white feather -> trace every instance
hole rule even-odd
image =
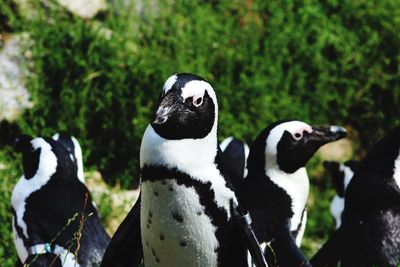
[[[393,177],[398,187],[400,188],[400,152],[399,150],[399,155],[395,161],[394,168],[394,173]]]
[[[159,182],[146,182],[142,183],[141,222],[143,251],[144,251],[145,266],[217,266],[217,255],[215,250],[219,245],[215,235],[216,230],[209,217],[204,214],[204,208],[200,203],[199,197],[194,188],[189,188],[182,185],[178,185],[175,180],[170,180],[164,185]],[[179,222],[172,217],[172,212],[178,212],[184,221]],[[149,217],[149,211],[159,219]],[[187,243],[184,248],[179,244],[183,241]],[[169,191],[170,187],[174,191]],[[154,195],[155,190],[158,195]],[[147,222],[150,219],[152,223]],[[157,258],[160,264],[157,263]]]

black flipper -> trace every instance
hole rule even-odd
[[[265,259],[258,241],[254,232],[251,226],[251,219],[249,213],[244,213],[241,208],[238,206],[233,208],[234,215],[235,217],[235,221],[241,232],[243,238],[245,242],[246,246],[252,257],[254,264],[258,267],[269,267]]]
[[[241,183],[244,178],[244,172],[247,159],[245,153],[245,146],[246,144],[234,138],[228,145],[222,153],[222,160],[224,164],[226,176],[230,178],[234,186],[237,187],[238,184]]]
[[[317,253],[311,258],[310,263],[315,267],[331,267],[337,266],[338,263],[340,259],[342,244],[343,233],[341,229],[342,228],[338,228],[325,243]]]
[[[280,267],[296,267],[298,266],[311,267],[311,265],[297,246],[290,230],[290,220],[288,219],[278,230],[276,235],[270,246],[266,248],[265,256],[270,259],[272,254],[276,259],[274,265],[278,262]],[[273,251],[269,251],[270,248]]]
[[[140,210],[141,196],[139,195],[138,199],[133,207],[119,227],[114,235],[111,240],[109,245],[106,250],[100,267],[134,267],[138,266],[142,261],[143,257],[143,253],[141,237],[140,222]]]

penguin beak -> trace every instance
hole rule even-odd
[[[153,124],[162,124],[166,122],[171,115],[179,109],[179,103],[182,103],[181,98],[179,94],[175,92],[170,92],[162,98],[161,102],[157,110]]]
[[[335,141],[343,138],[347,136],[347,132],[346,129],[340,126],[314,126],[312,127],[313,131],[307,137],[307,142],[313,142],[317,143],[321,146],[327,143]]]

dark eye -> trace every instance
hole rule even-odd
[[[199,107],[203,102],[203,97],[199,97],[197,98],[193,98],[193,105],[197,107]]]
[[[295,133],[295,135],[294,135],[297,140],[301,138],[302,136],[303,135],[299,133]]]

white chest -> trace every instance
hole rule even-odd
[[[167,180],[169,181],[142,182],[141,223],[142,243],[143,247],[145,267],[158,266],[217,266],[217,250],[219,244],[215,234],[216,230],[209,217],[205,215],[204,211],[205,207],[201,205],[199,196],[193,187],[188,187],[184,185],[178,185],[175,180]]]
[[[270,180],[280,187],[285,190],[292,200],[292,210],[294,214],[291,220],[291,231],[297,230],[299,225],[302,221],[302,214],[307,202],[309,190],[309,182],[307,173],[305,168],[301,168],[292,174],[288,174],[276,169],[270,169],[266,171],[266,175],[272,179]]]

